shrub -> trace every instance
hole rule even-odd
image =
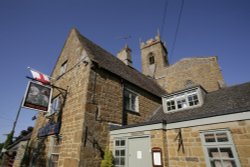
[[[101,167],[114,167],[113,163],[113,159],[112,152],[107,149],[104,154],[104,158],[101,162]]]

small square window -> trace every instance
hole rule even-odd
[[[191,106],[199,104],[199,102],[197,94],[193,94],[188,96],[189,105]]]
[[[217,133],[216,136],[218,142],[227,142],[228,140],[227,134],[225,133]]]
[[[209,143],[210,142],[215,142],[215,140],[216,142],[215,137],[213,133],[211,134],[207,134],[203,135],[205,136],[205,141]]]
[[[168,101],[167,102],[167,107],[168,111],[175,110],[176,109],[175,105],[175,101],[174,100],[170,100]]]
[[[178,109],[185,108],[187,107],[187,104],[186,99],[178,99],[177,101],[177,105]]]
[[[121,140],[120,142],[120,146],[125,146],[125,140]]]

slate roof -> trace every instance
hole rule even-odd
[[[90,59],[95,62],[102,68],[114,74],[139,87],[159,97],[164,94],[166,94],[166,91],[161,88],[155,81],[147,77],[135,69],[126,65],[120,60],[111,54],[85,37],[83,36],[75,29],[78,34],[78,37],[80,41],[86,50],[89,54]]]
[[[128,125],[124,126],[114,126],[110,127],[110,130],[116,130],[135,127],[148,125],[161,123],[166,124],[179,122],[198,119],[230,114],[250,111],[250,82],[242,84],[225,88],[206,94],[204,104],[200,107],[192,109],[187,110],[183,110],[170,113],[164,113],[162,105],[156,109],[153,115],[150,119],[146,121],[141,123]]]
[[[149,121],[161,121],[163,120],[169,123],[179,122],[184,121],[210,117],[235,113],[250,111],[250,82],[249,82],[247,83],[246,83],[230,87],[223,88],[213,92],[207,93],[205,96],[204,104],[200,107],[192,109],[185,110],[168,113],[164,113],[162,107],[158,109],[155,113],[150,119]]]

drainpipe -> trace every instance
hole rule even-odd
[[[127,113],[125,107],[125,99],[124,101],[125,97],[124,99],[125,95],[125,86],[124,81],[125,80],[121,79],[121,85],[123,94],[122,95],[122,102],[123,100],[122,106],[123,104],[122,109],[122,126],[127,125]]]

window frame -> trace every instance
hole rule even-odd
[[[50,105],[49,110],[46,115],[46,117],[52,116],[53,115],[59,112],[60,112],[62,103],[61,99],[62,100],[60,95],[59,95],[55,97],[54,97],[51,102]],[[58,108],[58,110],[57,110],[53,112],[52,113],[53,107],[53,103],[56,99],[57,103],[56,101],[57,104],[55,104],[59,106],[57,106]]]
[[[138,113],[139,111],[139,97],[138,93],[135,92],[129,89],[125,88],[124,93],[124,108],[126,111],[130,111]],[[129,108],[127,108],[127,99],[129,99]],[[126,94],[127,92],[129,96],[133,96],[131,97],[126,97]],[[133,109],[132,105],[133,107],[132,103],[134,103],[134,109]],[[136,98],[133,98],[134,97]]]
[[[59,139],[58,136],[51,136],[50,146],[48,160],[48,167],[54,167],[55,162],[57,165],[55,166],[58,166],[59,162],[60,152],[62,139],[59,135]],[[57,158],[57,161],[55,161],[51,160],[52,155],[53,156],[57,156],[58,160]],[[55,151],[52,149],[56,148],[60,151],[56,152],[52,152]],[[55,142],[58,142],[55,140],[59,140],[59,144],[56,144],[55,146]]]
[[[58,113],[60,111],[61,107],[61,99],[60,95],[58,96],[57,96],[53,99],[51,104],[50,113],[51,115],[55,113]],[[51,112],[53,108],[52,107],[55,100],[56,105],[55,103],[56,107],[56,111],[55,109],[54,112]]]
[[[174,112],[178,111],[183,110],[194,108],[201,106],[203,103],[203,98],[204,94],[199,87],[197,87],[195,88],[189,89],[179,92],[168,95],[162,98],[162,100],[164,111],[165,113]],[[172,104],[171,107],[168,102],[172,102],[170,101],[174,101],[174,108]],[[192,96],[191,101],[190,100],[189,96]],[[196,99],[194,101],[194,95]],[[193,105],[190,104],[193,103]],[[180,107],[181,106],[183,107]]]
[[[230,131],[227,129],[216,129],[218,130],[214,130],[202,131],[200,132],[200,136],[204,154],[205,156],[206,163],[208,167],[212,167],[211,162],[213,160],[217,160],[221,162],[223,167],[224,166],[226,165],[223,165],[223,161],[228,160],[234,161],[237,167],[241,167],[237,153]],[[224,149],[222,148],[230,148],[231,154],[232,152],[233,157],[227,157],[229,158],[223,157],[223,156],[220,149]],[[225,133],[227,137],[228,141],[222,142],[218,142],[218,138],[215,135],[221,133]],[[218,150],[218,153],[219,157],[217,158],[211,158],[210,155],[209,150],[207,150],[212,148],[214,148]],[[214,136],[215,142],[206,142],[205,135],[207,135],[208,134],[214,134]],[[216,151],[215,153],[217,153]]]
[[[127,142],[126,138],[118,138],[114,139],[113,148],[114,148],[113,150],[114,162],[114,166],[117,167],[126,167],[127,161]],[[116,164],[116,158],[125,158],[124,159],[124,165],[120,164]],[[116,155],[116,151],[122,151],[120,150],[124,151],[124,155],[122,157],[121,155],[117,156]],[[117,141],[124,141],[124,145],[116,145]],[[119,159],[119,163],[120,162],[122,161]]]
[[[167,110],[168,111],[174,110],[172,111],[176,110],[176,102],[174,98],[170,98],[172,99],[168,99],[166,102]],[[169,102],[170,105],[168,105]]]

